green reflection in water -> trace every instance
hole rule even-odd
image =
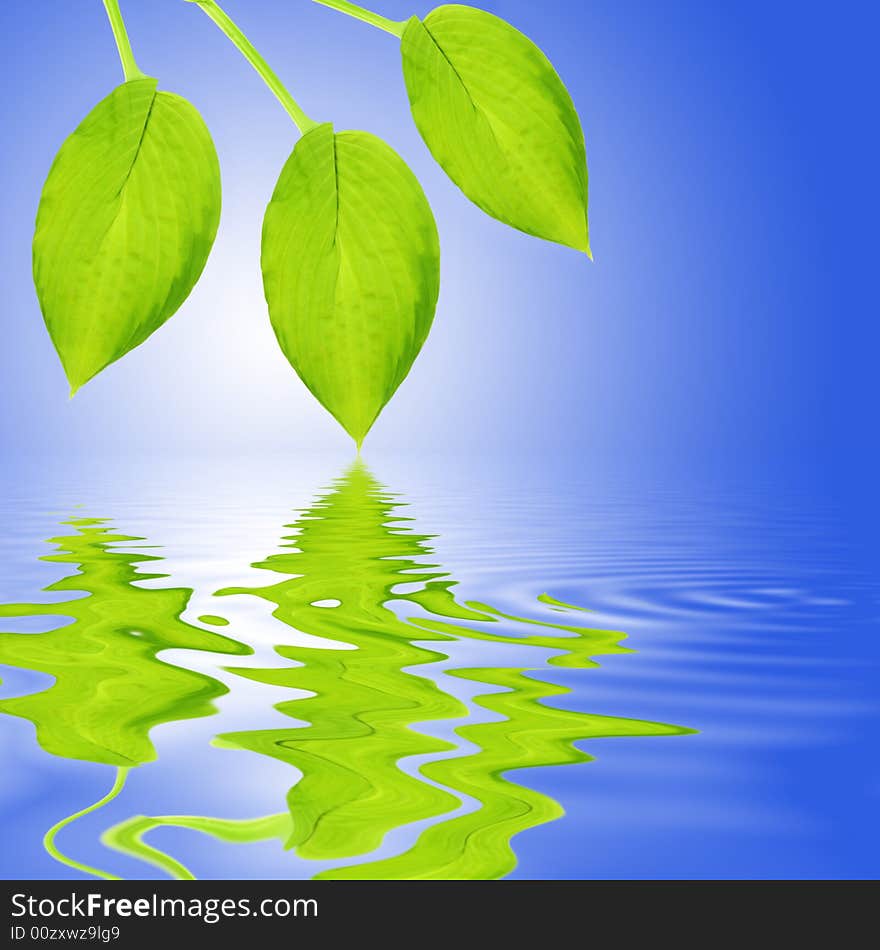
[[[158,658],[159,651],[174,648],[244,656],[251,649],[215,632],[202,630],[180,619],[193,591],[182,588],[141,588],[134,582],[165,578],[164,574],[141,572],[137,566],[161,559],[153,555],[116,550],[115,545],[142,542],[141,538],[114,533],[104,519],[77,518],[63,523],[74,532],[50,540],[58,552],[41,559],[75,567],[77,571],[45,588],[47,592],[68,592],[77,595],[61,602],[0,604],[0,618],[45,616],[63,621],[55,628],[43,633],[0,632],[0,664],[44,673],[54,678],[51,685],[37,692],[0,701],[0,712],[33,722],[38,743],[53,755],[117,767],[116,782],[109,796],[59,822],[46,834],[45,845],[54,858],[79,869],[106,877],[113,877],[62,856],[54,841],[56,833],[73,820],[109,802],[121,789],[127,769],[153,760],[156,754],[148,732],[158,724],[209,715],[216,711],[211,701],[228,691],[224,685],[209,676],[166,663]]]
[[[164,574],[139,571],[137,565],[161,560],[156,556],[113,549],[115,545],[142,542],[141,538],[117,534],[101,519],[78,518],[64,523],[75,529],[73,534],[50,539],[60,551],[41,560],[77,566],[77,572],[44,588],[48,592],[73,592],[86,595],[59,602],[0,605],[0,617],[56,617],[72,619],[45,633],[0,633],[0,663],[51,675],[55,682],[43,691],[0,701],[0,712],[28,719],[35,725],[38,744],[54,755],[124,767],[142,764],[156,758],[148,732],[158,724],[208,715],[215,711],[211,701],[227,692],[226,687],[210,676],[166,663],[156,657],[159,651],[173,648],[242,655],[252,652],[249,648],[212,631],[203,630],[180,619],[193,592],[186,588],[139,588],[134,582],[165,578]]]
[[[49,855],[59,862],[75,869],[82,873],[110,880],[120,880],[117,876],[78,861],[62,853],[58,848],[55,842],[56,837],[61,830],[80,818],[99,810],[118,796],[124,788],[129,768],[117,767],[116,781],[110,791],[98,801],[60,820],[47,831],[43,839],[43,845]]]
[[[515,769],[586,761],[592,758],[572,745],[577,740],[607,736],[684,734],[692,730],[650,722],[591,715],[550,706],[544,701],[569,691],[529,675],[552,666],[584,668],[596,665],[593,656],[626,652],[619,633],[508,615],[479,602],[458,602],[447,574],[424,562],[430,536],[416,534],[397,510],[401,507],[359,463],[291,527],[287,551],[254,565],[284,578],[264,587],[226,589],[219,595],[255,595],[275,605],[274,616],[296,631],[336,642],[276,646],[276,653],[297,665],[264,669],[233,669],[236,674],[267,685],[311,692],[274,707],[297,722],[289,727],[218,735],[215,744],[257,752],[295,766],[303,775],[288,791],[285,812],[242,822],[195,816],[135,817],[105,832],[105,843],[184,879],[194,875],[177,860],[146,843],[144,836],[155,827],[170,826],[201,831],[228,843],[276,839],[305,859],[344,861],[372,853],[392,829],[433,818],[406,852],[390,858],[340,866],[317,875],[326,878],[497,878],[511,872],[517,861],[509,843],[515,834],[560,816],[563,809],[551,798],[505,777]],[[417,731],[418,724],[469,716],[465,703],[440,689],[421,667],[447,658],[442,643],[481,640],[495,662],[512,646],[543,648],[530,669],[499,665],[446,671],[456,677],[488,687],[476,700],[495,720],[458,726],[456,734],[473,745],[448,758],[458,747]],[[434,757],[411,774],[401,768],[401,759],[414,755]],[[542,603],[562,614],[578,610],[543,594]],[[477,807],[467,814],[450,814],[472,799]],[[418,585],[416,592],[395,593],[394,587]],[[420,609],[402,620],[400,606]]]

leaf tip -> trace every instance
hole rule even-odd
[[[65,373],[69,387],[69,399],[73,399],[73,398],[85,384],[89,381],[90,377],[83,378],[81,374],[66,372]]]

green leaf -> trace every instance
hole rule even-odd
[[[262,244],[262,264],[265,293],[273,326],[282,350],[306,386],[359,444],[408,373],[430,330],[439,290],[439,243],[433,215],[418,181],[400,157],[388,145],[369,133],[357,131],[335,133],[331,124],[316,125],[301,138],[283,170],[265,216]]]
[[[587,215],[588,180],[583,132],[571,98],[549,60],[533,42],[501,18],[466,5],[444,5],[434,10],[422,21],[413,16],[408,22],[402,36],[403,71],[414,119],[433,156],[462,191],[486,213],[522,231],[590,254]]]
[[[219,164],[209,132],[195,107],[179,96],[156,89],[156,79],[145,78],[125,82],[99,103],[61,147],[44,186],[37,217],[33,251],[34,279],[44,318],[73,392],[106,367],[144,341],[181,306],[198,279],[207,260],[219,223],[221,197]]]

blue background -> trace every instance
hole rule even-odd
[[[505,228],[473,208],[435,165],[410,120],[395,38],[306,0],[228,0],[227,7],[311,116],[386,137],[419,174],[437,216],[443,249],[443,287],[434,331],[414,370],[366,443],[370,451],[517,453],[587,466],[593,473],[645,472],[678,478],[769,475],[825,484],[841,495],[868,479],[874,440],[876,123],[870,94],[877,5],[844,3],[565,2],[486,2],[484,6],[515,23],[549,53],[580,111],[589,151],[591,228],[596,262]],[[30,278],[30,237],[42,183],[57,147],[91,107],[121,80],[119,62],[100,1],[3,4],[2,245],[3,305],[0,311],[0,443],[6,461],[27,453],[262,453],[346,447],[347,439],[300,384],[274,344],[261,291],[258,247],[262,212],[297,133],[251,69],[197,7],[178,0],[129,1],[122,6],[141,68],[198,105],[214,135],[224,175],[224,215],[215,251],[200,284],[179,314],[141,348],[91,382],[72,402],[39,313]],[[394,19],[428,11],[406,0],[383,0],[376,8]]]
[[[521,839],[525,873],[614,875],[875,876],[877,679],[876,506],[877,213],[876,4],[788,2],[482,2],[531,36],[549,54],[579,109],[588,147],[593,265],[572,251],[515,232],[479,213],[437,168],[411,122],[395,38],[305,0],[229,0],[224,4],[313,118],[372,131],[393,144],[421,179],[439,222],[443,259],[441,299],[432,333],[412,372],[365,442],[366,459],[406,489],[408,471],[429,472],[453,500],[471,498],[458,515],[428,517],[423,529],[453,536],[466,515],[479,539],[487,496],[516,479],[557,498],[552,530],[529,551],[536,529],[512,502],[503,524],[530,577],[560,550],[560,597],[595,607],[633,635],[645,665],[589,685],[584,708],[694,725],[704,738],[673,746],[662,781],[651,777],[640,739],[606,752],[587,786],[573,769],[533,777],[579,815],[596,848],[587,854],[565,821]],[[179,313],[147,342],[87,385],[73,400],[42,322],[30,276],[30,241],[41,185],[63,137],[123,78],[101,0],[4,4],[0,13],[3,107],[0,352],[0,486],[12,485],[7,502],[38,472],[100,471],[107,459],[173,468],[184,458],[220,461],[228,468],[245,458],[283,482],[287,459],[348,457],[351,442],[304,388],[277,349],[262,296],[258,246],[263,212],[297,130],[251,69],[197,7],[179,0],[122,0],[140,67],[197,105],[214,135],[223,171],[224,211],[217,243],[202,280]],[[630,532],[622,536],[613,509],[573,479],[637,487]],[[428,11],[405,0],[375,0],[374,9],[395,19]],[[48,822],[36,793],[20,808],[36,810],[26,837],[35,847]],[[738,786],[771,807],[762,823],[736,804]],[[257,530],[240,553],[223,552],[239,566],[264,554]],[[448,460],[464,458],[478,476],[442,482]],[[339,468],[322,460],[297,504]],[[106,781],[97,771],[74,795],[86,802]],[[505,577],[484,598],[500,605],[516,585]],[[765,679],[736,665],[768,654]],[[466,534],[446,555],[454,563],[474,543]],[[703,566],[732,575],[700,588]],[[683,644],[697,654],[695,673],[675,651]],[[605,572],[626,574],[620,588],[602,586]],[[119,494],[136,498],[136,481],[119,481]],[[59,788],[68,762],[50,761]],[[209,518],[189,536],[221,531]],[[157,510],[176,493],[155,487]],[[804,815],[823,818],[814,838]],[[672,812],[689,833],[669,831]],[[634,687],[654,686],[634,706]],[[234,505],[247,518],[247,492]],[[201,549],[186,564],[208,563]]]

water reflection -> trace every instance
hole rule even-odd
[[[574,621],[582,613],[545,595],[542,599],[564,623],[516,616],[455,597],[456,582],[431,562],[430,536],[416,533],[397,501],[358,463],[289,527],[285,551],[254,565],[278,578],[262,587],[222,589],[217,595],[256,597],[272,603],[279,628],[277,654],[287,665],[262,668],[229,668],[231,673],[272,688],[289,688],[293,696],[274,707],[292,720],[290,726],[219,734],[214,743],[271,757],[292,766],[292,784],[278,813],[242,821],[199,816],[136,816],[106,831],[106,844],[178,877],[193,877],[181,862],[146,841],[151,830],[168,826],[195,830],[232,844],[273,839],[307,860],[340,862],[318,876],[368,878],[488,878],[506,875],[517,863],[509,841],[519,832],[562,815],[561,807],[551,798],[506,777],[513,769],[581,762],[590,757],[572,744],[591,737],[682,734],[688,729],[637,720],[589,715],[546,703],[568,690],[538,678],[555,667],[594,667],[594,656],[624,652],[620,633],[592,629]],[[413,825],[419,833],[398,853],[370,858],[392,831]],[[427,734],[427,725],[460,721],[448,739]],[[467,665],[448,666],[463,651],[470,657]],[[468,687],[457,691],[440,682],[449,678]]]
[[[156,654],[171,647],[240,656],[251,652],[249,648],[215,632],[199,628],[180,619],[193,591],[182,588],[142,588],[137,583],[167,576],[140,570],[138,566],[162,560],[157,556],[114,549],[116,545],[142,544],[144,539],[115,533],[104,519],[79,518],[64,522],[73,532],[50,540],[58,552],[41,559],[75,567],[74,573],[46,587],[45,592],[74,594],[68,599],[46,603],[0,604],[0,617],[13,618],[47,617],[58,625],[43,633],[0,632],[0,663],[52,676],[53,682],[46,688],[26,695],[0,700],[0,712],[32,721],[38,744],[53,755],[122,767],[140,765],[156,758],[148,732],[158,724],[209,715],[215,711],[212,701],[226,692],[224,685],[210,676],[163,662]]]
[[[45,618],[56,625],[44,632],[0,632],[0,663],[52,677],[51,685],[36,692],[0,700],[0,712],[32,721],[39,745],[53,755],[114,766],[119,770],[112,795],[119,793],[127,769],[153,760],[156,754],[148,733],[159,724],[209,715],[216,711],[212,701],[226,692],[226,688],[213,677],[164,662],[156,655],[169,647],[243,656],[251,649],[219,634],[193,626],[180,619],[193,591],[182,588],[142,588],[135,583],[164,578],[164,574],[141,571],[138,566],[160,560],[158,556],[115,550],[115,545],[143,543],[144,539],[116,533],[104,519],[78,518],[63,522],[72,532],[49,540],[58,551],[41,559],[75,567],[74,573],[44,588],[47,593],[74,595],[51,603],[0,604],[0,618]],[[54,834],[74,819],[109,801],[110,797],[61,821],[47,834],[46,845],[55,858],[81,870],[112,877],[64,857],[54,846]]]

